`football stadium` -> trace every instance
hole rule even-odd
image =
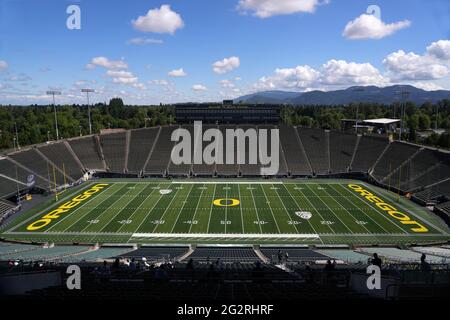
[[[10,309],[9,302],[20,301],[18,315],[25,309],[59,315],[52,307],[68,301],[70,309],[89,310],[83,302],[94,300],[94,309],[126,312],[127,318],[142,310],[155,317],[160,309],[164,318],[203,318],[233,315],[255,316],[302,315],[308,305],[297,302],[321,300],[312,315],[364,315],[344,306],[343,302],[431,301],[450,298],[450,53],[448,1],[387,1],[251,0],[142,1],[98,0],[86,1],[0,1],[0,215],[0,301]],[[141,308],[100,307],[104,301],[145,302]],[[419,304],[410,309],[436,310]],[[336,308],[321,302],[339,300]],[[378,304],[367,312],[377,313]]]
[[[226,135],[226,129],[256,130],[275,129],[279,132],[279,169],[276,175],[261,175],[262,164],[217,163],[211,164],[174,164],[172,157],[176,142],[171,139],[172,133],[181,128],[194,134],[195,128],[188,118],[179,120],[181,124],[129,130],[121,130],[24,147],[20,150],[3,154],[0,162],[3,200],[2,205],[1,259],[27,265],[33,261],[62,265],[78,262],[90,264],[117,259],[145,259],[145,264],[176,263],[176,268],[181,269],[192,260],[207,269],[212,260],[220,259],[225,270],[253,268],[255,262],[262,263],[269,274],[277,274],[276,265],[287,259],[283,268],[302,269],[305,263],[319,266],[331,259],[349,267],[362,266],[376,252],[391,264],[415,264],[423,253],[437,269],[446,268],[450,260],[448,244],[449,238],[450,153],[393,139],[389,135],[359,134],[279,124],[277,107],[270,119],[262,120],[264,107],[253,105],[224,105],[220,108],[202,105],[212,113],[228,113],[235,125],[205,124],[203,130],[214,129],[235,140],[233,152],[236,156],[241,148],[250,153],[250,141]],[[263,124],[248,124],[244,114],[250,112]],[[175,108],[185,115],[189,106],[179,105]],[[198,106],[192,117],[209,122],[198,114]],[[289,272],[279,269],[283,276],[290,277]],[[202,141],[203,149],[212,142]],[[15,204],[10,201],[15,197],[21,200]]]

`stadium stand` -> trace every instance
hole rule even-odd
[[[327,256],[315,251],[305,248],[285,247],[275,248],[265,247],[261,247],[261,252],[274,263],[281,262],[286,262],[286,253],[288,262],[308,261],[323,260],[328,258]],[[279,261],[279,256],[281,257],[281,261]]]
[[[357,251],[370,254],[377,253],[381,257],[385,258],[389,261],[398,262],[406,262],[411,263],[415,262],[416,263],[420,262],[421,253],[415,252],[411,250],[403,250],[396,248],[358,248]],[[445,263],[449,263],[450,260],[439,256],[427,255],[425,260],[431,263],[438,263],[436,264]]]
[[[124,173],[125,167],[125,160],[127,144],[126,143],[126,132],[119,132],[117,133],[103,134],[99,136],[102,150],[104,155],[107,166],[110,172],[120,173]]]
[[[41,177],[46,178],[51,182],[52,187],[55,187],[55,182],[57,186],[58,185],[64,185],[65,181],[70,182],[63,175],[59,168],[50,163],[40,156],[38,152],[32,148],[26,150],[10,154],[8,156],[28,169]]]
[[[355,150],[357,139],[357,135],[338,133],[340,132],[330,131],[329,135],[330,141],[330,166],[332,173],[343,173],[348,172]]]
[[[450,260],[450,249],[437,247],[412,247],[411,249],[414,251],[427,254],[428,255],[438,256],[440,257],[449,258]]]
[[[6,178],[2,176],[0,176],[0,198],[6,198],[17,193],[18,189],[25,189],[28,187],[24,184],[15,182],[15,181]]]
[[[1,174],[14,180],[19,180],[22,184],[26,185],[29,176],[34,174],[33,173],[25,169],[21,166],[16,164],[8,159],[4,158],[0,160],[0,174]],[[49,181],[38,176],[35,176],[35,182],[38,187],[45,189],[49,189]]]
[[[194,152],[194,142],[196,138],[194,135],[194,126],[192,125],[185,125],[180,128],[187,130],[189,133],[191,138],[190,142],[191,148],[191,156],[189,160],[189,163],[185,163],[176,165],[171,161],[169,163],[168,170],[169,174],[177,176],[190,176],[193,160]],[[178,140],[181,142],[182,140],[183,139]]]
[[[368,259],[371,258],[367,255],[361,253],[350,250],[328,249],[324,249],[326,250],[317,250],[317,252],[324,255],[334,259],[340,260],[346,263],[350,264],[367,263]]]
[[[24,251],[21,247],[14,247],[17,249],[14,251],[9,251],[4,254],[0,254],[0,260],[11,260],[34,261],[59,261],[65,257],[68,256],[87,251],[89,250],[89,246],[56,246],[48,248],[37,246],[26,246]]]
[[[252,248],[240,247],[197,247],[194,251],[189,257],[196,261],[201,261],[206,262],[208,261],[213,262],[219,259],[223,262],[251,262],[260,261],[260,259]]]
[[[188,253],[188,247],[183,247],[161,246],[142,246],[135,250],[128,252],[124,254],[116,255],[116,257],[132,258],[139,259],[145,258],[149,261],[158,261],[162,260],[167,261],[171,261],[184,255]]]
[[[426,187],[438,183],[444,179],[448,177],[450,170],[450,160],[447,159],[446,162],[443,162],[436,164],[429,168],[423,171],[422,174],[407,182],[407,186],[404,186],[403,189],[414,190]]]
[[[158,140],[156,142],[153,150],[148,161],[145,169],[145,173],[151,175],[156,175],[160,176],[165,174],[170,161],[172,146],[173,148],[174,144],[171,140],[171,135],[174,129],[179,126],[162,126],[161,129]]]
[[[353,162],[351,168],[353,172],[368,172],[371,167],[380,156],[385,149],[388,145],[388,140],[386,137],[366,136],[361,136],[358,144]]]
[[[289,171],[291,176],[308,176],[312,175],[312,171],[305,152],[299,140],[298,135],[295,128],[293,127],[282,125],[280,128],[280,139]]]
[[[73,157],[71,153],[63,142],[53,143],[45,146],[41,146],[36,149],[40,152],[48,159],[62,170],[70,177],[74,180],[77,180],[81,178],[83,174],[83,170],[80,167],[78,163]]]
[[[373,171],[373,175],[378,181],[382,182],[388,180],[389,176],[396,173],[400,166],[420,151],[419,147],[412,145],[395,141],[395,142],[390,143],[389,147],[385,153],[380,158],[375,166]]]
[[[400,188],[403,190],[407,190],[411,191],[414,187],[420,187],[432,184],[440,181],[442,177],[426,174],[429,172],[439,168],[445,159],[444,158],[444,154],[428,149],[420,149],[420,151],[413,157],[408,160],[389,177],[396,184],[400,184]],[[419,180],[414,183],[412,181],[414,180]],[[433,177],[436,179],[433,182]]]
[[[101,247],[99,248],[79,253],[71,254],[58,259],[61,262],[66,263],[87,262],[91,262],[102,261],[106,259],[111,259],[115,257],[125,256],[129,251],[134,250],[130,247]]]
[[[316,129],[299,127],[297,128],[299,135],[301,141],[304,147],[307,154],[313,170],[313,174],[320,175],[328,174],[330,170],[330,164],[328,138],[328,133],[321,129]]]
[[[156,128],[150,128],[131,130],[129,152],[128,151],[127,172],[139,174],[143,170],[148,157],[154,145],[159,133],[160,127]]]
[[[226,151],[223,152],[223,164],[218,164],[216,165],[217,175],[220,176],[238,176],[239,172],[239,166],[237,163],[237,144],[236,139],[233,140],[235,140],[233,153],[235,157],[234,158],[233,164],[226,164]],[[229,129],[236,129],[236,126],[222,125],[218,127],[221,130],[223,138],[223,145],[225,146],[227,145],[226,130]]]
[[[194,176],[206,176],[210,177],[214,175],[215,175],[216,169],[216,165],[214,164],[207,164],[204,163],[200,164],[193,164],[192,170]],[[219,127],[216,125],[203,125],[203,130],[204,132],[208,130],[213,128],[217,129]],[[205,150],[205,147],[214,142],[208,141],[203,141],[202,144],[202,150]]]
[[[104,165],[99,148],[96,141],[95,136],[91,136],[87,137],[79,138],[68,140],[68,141],[72,149],[76,154],[79,159],[87,170],[103,170],[105,169]]]

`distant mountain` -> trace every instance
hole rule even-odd
[[[445,90],[427,91],[408,85],[395,85],[387,87],[365,86],[355,86],[343,90],[329,91],[312,91],[301,93],[297,92],[277,91],[265,91],[247,95],[234,99],[234,103],[248,103],[261,104],[265,103],[272,104],[312,105],[327,105],[348,104],[354,102],[364,102],[386,104],[390,104],[401,100],[400,92],[405,91],[409,92],[408,101],[412,101],[417,104],[421,104],[428,101],[435,102],[444,99],[450,99],[450,91]]]

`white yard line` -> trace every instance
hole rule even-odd
[[[281,232],[278,225],[277,221],[273,212],[272,207],[270,204],[270,202],[267,197],[267,196],[263,187],[261,185],[261,188],[263,192],[264,196],[266,200],[266,203],[270,210],[272,215],[278,231],[278,233],[282,234],[281,233]]]
[[[210,239],[219,238],[229,239],[238,238],[253,238],[269,239],[273,238],[300,239],[305,239],[320,238],[317,234],[258,234],[218,234],[200,233],[196,234],[174,233],[134,233],[131,237],[146,238],[208,238],[212,238]]]
[[[242,227],[242,231],[245,232],[244,225],[244,220],[243,215],[242,206],[243,205],[239,204],[241,215],[241,221]],[[242,198],[241,197],[240,191],[240,187],[238,184],[238,195],[240,202]]]
[[[378,207],[374,207],[371,203],[365,201],[358,195],[353,193],[345,188],[343,188],[347,191],[352,195],[356,197],[359,200],[370,207],[375,209],[377,213],[380,213]],[[409,233],[405,231],[405,230],[388,218],[385,214],[381,213],[381,217],[382,216],[393,225],[397,228],[401,230],[403,233],[408,234],[410,234]],[[370,190],[372,191],[371,188]]]
[[[182,212],[184,209],[187,202],[187,200],[185,200],[182,207],[179,211],[176,219],[172,226],[171,233],[173,232],[176,225]],[[193,189],[193,185],[189,191],[188,196],[185,198],[188,199]],[[198,203],[200,202],[201,196],[198,200],[197,205],[197,209],[198,207]],[[203,193],[203,188],[201,193],[202,195]],[[192,226],[192,222],[191,220],[191,224]],[[194,214],[195,216],[195,213]]]
[[[378,223],[367,214],[363,209],[356,206],[351,200],[344,196],[344,197],[348,203],[349,203],[364,214],[365,216],[371,220],[388,234],[391,233],[383,227],[383,226]],[[342,195],[342,193],[336,188],[332,187],[335,191]],[[340,186],[344,189],[347,189],[343,186]]]
[[[191,220],[191,225],[190,225],[188,233],[190,233],[193,225],[193,223],[195,220],[195,218],[197,214],[198,208],[203,196],[204,190],[203,188],[199,199],[195,210],[194,215]]]
[[[290,197],[292,198],[299,209],[301,209],[301,205],[300,207],[297,201],[291,194],[288,188],[283,185],[283,186],[289,194]],[[314,227],[313,226],[313,225],[308,218],[307,221],[311,227],[313,231],[317,234],[318,234]],[[322,243],[323,245],[323,240],[320,238],[319,238]],[[281,201],[281,197],[279,197]],[[284,203],[283,204],[284,206]],[[298,232],[298,229],[297,230]]]
[[[96,219],[100,220],[103,215],[115,204],[119,201],[126,197],[128,194],[135,191],[134,189],[130,189],[122,195],[105,209],[99,216],[94,219]],[[96,207],[92,209],[87,213],[81,217],[64,230],[65,231],[69,229],[73,226],[77,224],[80,220],[87,216],[90,213],[95,210],[99,206],[96,206]],[[106,224],[107,225],[103,226],[99,231],[96,232],[102,233],[101,232],[109,223],[111,221],[123,210],[123,206]],[[80,232],[84,232],[87,228],[91,226],[92,225],[88,223]],[[133,196],[127,203],[126,205],[128,205],[134,198]],[[145,189],[145,187],[141,190]]]
[[[315,207],[306,195],[299,189],[298,190],[301,194],[306,200],[310,205],[313,211],[317,212],[317,213],[322,220],[323,221],[325,220],[321,214],[320,215],[320,211],[315,208]],[[297,204],[298,205],[299,205],[296,198],[294,197],[288,188],[285,188]],[[330,225],[326,225],[330,230],[334,235],[335,233],[333,229],[332,229]],[[298,184],[294,184],[298,189],[299,185]],[[301,207],[300,205],[299,207]]]
[[[143,220],[141,222],[137,227],[135,230],[135,234],[146,220],[151,213],[162,198],[163,196],[163,194],[160,194],[159,198],[145,216]],[[176,194],[178,192],[178,188],[176,193],[175,191],[175,195]],[[174,194],[174,198],[175,196]]]
[[[96,197],[92,197],[91,199],[80,205],[73,210],[70,214],[66,215],[61,219],[51,226],[44,232],[48,232],[52,229],[57,225],[64,221],[67,218],[72,215],[81,208],[95,199],[96,199]],[[102,203],[108,199],[113,194],[122,189],[120,188],[111,193],[106,194],[109,191],[113,188],[114,188],[114,184],[109,188],[107,189],[105,193],[101,194],[99,194],[99,196],[103,196],[107,198],[104,199],[97,205],[95,207],[84,214],[83,217],[97,207]],[[78,220],[74,223],[78,222],[79,218]],[[66,229],[64,231],[68,229],[66,227]],[[73,224],[69,225],[72,226]]]
[[[339,202],[335,199],[335,197],[330,194],[327,190],[326,187],[324,190],[333,200],[335,202],[351,216],[355,221],[355,222],[359,220],[357,219],[356,219],[352,213]],[[360,225],[368,232],[366,233],[372,233],[371,231],[367,229],[364,225]],[[369,219],[373,221],[370,217],[369,217],[363,212]],[[335,188],[332,189],[336,190]],[[340,194],[339,191],[338,193]]]
[[[133,216],[139,211],[142,206],[154,192],[155,190],[159,190],[160,186],[160,182],[156,187],[157,188],[152,188],[152,190],[149,194],[142,202],[134,211],[128,219],[132,220]],[[126,225],[124,224],[116,231],[118,232]],[[145,191],[145,188],[144,189]]]
[[[331,212],[348,230],[351,233],[353,233],[353,231],[339,218],[327,204],[328,203],[324,202],[319,196],[319,199]],[[306,185],[306,187],[310,190],[317,196],[318,196],[316,192],[313,189]],[[318,186],[320,186],[319,184]]]
[[[216,192],[217,184],[215,184],[214,187],[213,197],[211,203],[210,212],[208,220],[207,233],[209,233],[210,224],[211,220],[213,205],[213,200],[214,202]]]
[[[249,184],[250,189],[250,193],[251,193],[254,205],[254,207],[257,217],[259,223],[258,224],[260,229],[260,233],[263,234],[263,233],[260,221],[261,221],[259,217],[258,210],[257,208],[255,199],[253,193],[253,188],[251,184]]]

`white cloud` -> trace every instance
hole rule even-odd
[[[389,80],[382,76],[379,71],[369,63],[363,63],[347,62],[343,60],[338,60],[332,59],[323,65],[321,69],[321,84],[332,85],[372,85],[383,86],[388,84]]]
[[[2,60],[0,60],[0,71],[4,70],[8,68],[8,65],[6,61]]]
[[[237,7],[238,10],[244,13],[251,12],[255,16],[262,18],[266,18],[277,15],[283,15],[296,13],[303,12],[311,13],[315,11],[316,7],[320,4],[320,0],[240,0]],[[329,1],[324,1],[321,3],[326,3]]]
[[[168,76],[173,77],[183,77],[187,76],[187,73],[182,69],[184,68],[179,68],[181,69],[176,69],[169,72],[168,75]]]
[[[146,38],[133,38],[129,40],[126,43],[130,45],[141,45],[158,44],[163,44],[163,40],[158,39]]]
[[[389,84],[389,80],[381,75],[377,69],[368,63],[358,63],[332,59],[323,65],[317,70],[307,65],[290,68],[277,68],[272,76],[260,78],[254,86],[255,89],[260,90],[286,89],[290,90],[309,91],[324,87],[328,88],[343,87],[354,85],[376,85],[381,86]]]
[[[97,57],[94,57],[89,64],[86,65],[86,68],[91,69],[95,68],[96,66],[100,66],[105,68],[108,69],[124,69],[128,68],[128,65],[122,60],[113,61],[108,59],[108,58],[101,56]]]
[[[15,75],[11,75],[5,79],[6,81],[23,82],[24,82],[32,80],[33,79],[29,76],[23,73],[22,73]]]
[[[383,60],[383,64],[387,69],[390,76],[395,79],[402,80],[426,80],[443,78],[449,74],[449,67],[429,54],[419,55],[412,52],[407,53],[402,50],[397,50],[399,51],[390,54]]]
[[[427,48],[427,53],[437,59],[447,61],[445,60],[450,60],[450,40],[440,40],[436,42],[434,42],[429,46]]]
[[[240,61],[239,57],[234,56],[227,58],[222,59],[224,60],[216,61],[213,65],[213,71],[218,74],[224,74],[229,72],[239,67],[240,65]]]
[[[386,24],[374,15],[364,14],[347,23],[343,32],[343,36],[350,39],[380,39],[390,35],[399,30],[409,27],[412,23],[408,20],[405,20],[393,23]]]
[[[444,89],[440,86],[434,83],[428,82],[415,82],[411,84],[416,87],[424,90],[429,91],[443,90]]]
[[[164,33],[174,34],[176,30],[184,27],[184,22],[179,14],[171,10],[170,5],[162,5],[159,9],[157,8],[149,10],[145,16],[140,16],[135,20],[132,21],[134,28],[138,30],[143,32]]]
[[[207,89],[204,85],[198,84],[196,84],[192,86],[192,90],[195,91],[206,91]]]
[[[228,88],[230,89],[235,87],[235,84],[230,80],[228,80],[224,79],[226,80],[221,80],[220,83],[222,88]]]
[[[155,79],[157,80],[150,80],[149,83],[150,84],[165,86],[168,86],[170,84],[167,80],[161,79],[163,80],[159,80]]]

